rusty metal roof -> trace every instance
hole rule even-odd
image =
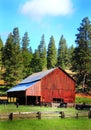
[[[26,78],[21,82],[17,85],[8,90],[7,92],[21,91],[24,91],[30,87],[38,81],[48,74],[54,70],[55,69],[52,69],[44,71],[36,73],[35,73]]]
[[[24,79],[20,84],[33,82],[36,81],[40,80],[41,79],[54,70],[55,69],[49,69],[51,70],[46,70],[41,72],[35,73]]]

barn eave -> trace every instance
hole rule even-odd
[[[24,91],[26,90],[33,85],[36,84],[37,81],[35,82],[23,84],[19,84],[14,87],[13,87],[6,92],[11,92]]]

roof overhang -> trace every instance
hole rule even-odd
[[[31,83],[19,84],[13,87],[7,91],[8,92],[6,93],[11,92],[24,91],[26,90],[34,84],[37,82],[33,82]]]

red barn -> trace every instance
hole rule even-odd
[[[60,102],[62,101],[66,103],[74,103],[75,99],[75,82],[73,78],[63,70],[59,67],[52,69],[36,73],[35,73],[24,79],[21,83],[14,87],[8,90],[7,93],[8,97],[16,97],[20,105],[21,104],[28,104],[41,103],[45,103]]]

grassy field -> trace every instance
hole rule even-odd
[[[91,120],[87,119],[83,119],[85,118],[81,119],[77,119],[79,120],[75,119],[48,119],[36,120],[38,119],[34,120],[30,120],[28,119],[20,120],[8,121],[4,121],[0,122],[0,130],[91,130]]]
[[[87,118],[81,118],[77,119],[73,118],[67,118],[63,119],[60,118],[56,119],[40,119],[42,120],[34,119],[21,119],[10,121],[9,120],[5,121],[0,121],[0,130],[91,130],[91,120]],[[27,106],[19,106],[19,109],[18,107],[17,109],[15,105],[11,105],[3,106],[5,105],[0,105],[0,114],[5,113],[16,112],[20,112],[25,111],[23,112],[33,111],[37,112],[39,111],[43,112],[41,111],[64,111],[66,113],[74,113],[79,112],[73,108],[61,108],[43,107]]]
[[[28,106],[20,105],[18,108],[13,104],[8,105],[10,104],[6,105],[0,105],[0,114],[2,114],[14,112],[35,112],[42,111],[40,112],[49,111],[47,112],[54,111],[60,111],[58,112],[63,111],[66,113],[75,113],[78,111],[76,109],[72,108],[63,108],[51,107],[47,107],[41,106],[43,107],[39,106]]]
[[[83,103],[83,102],[87,104],[90,104],[91,106],[91,98],[81,97],[76,97],[75,102],[78,103]]]
[[[40,119],[42,120],[34,119],[21,119],[10,121],[9,120],[5,121],[0,121],[0,130],[91,130],[91,119],[85,118],[78,118],[80,119],[71,118],[59,119],[61,118],[57,119]],[[69,114],[80,112],[79,110],[75,110],[74,108],[59,108],[53,107],[55,108],[49,107],[40,107],[36,106],[38,107],[32,106],[19,106],[17,109],[16,106],[13,104],[9,104],[11,105],[0,105],[0,114],[15,112],[29,112],[33,111],[35,112],[42,111],[40,112],[47,111],[60,111],[58,112],[63,111],[66,113],[64,114],[71,113]],[[80,103],[85,102],[87,104],[91,104],[91,99],[89,98],[77,97],[76,99],[76,103]],[[81,111],[81,112],[85,112],[83,111],[85,110]]]

